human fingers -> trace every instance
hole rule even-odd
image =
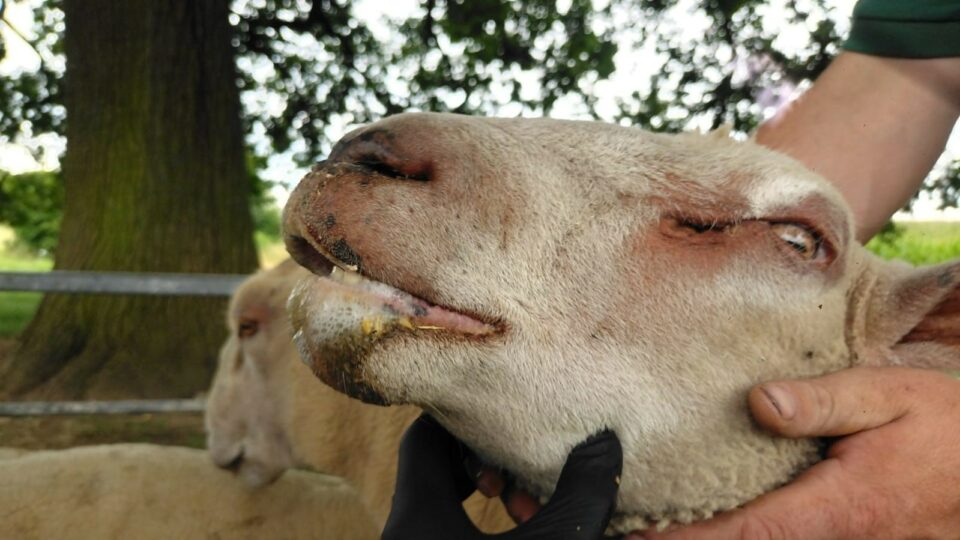
[[[424,413],[406,431],[400,445],[396,486],[390,513],[382,536],[382,540],[399,540],[413,538],[424,540],[445,539],[453,537],[467,539],[481,536],[464,511],[461,503],[475,488],[465,469],[466,451],[459,442],[432,418]]]
[[[508,514],[516,524],[521,524],[527,521],[540,510],[542,506],[538,499],[521,489],[516,489],[506,472],[481,464],[475,473],[477,490],[487,497],[500,497]]]
[[[803,538],[807,540],[931,538],[960,539],[960,453],[960,382],[932,371],[902,368],[862,370],[855,381],[829,376],[825,388],[803,391],[832,393],[833,405],[820,405],[821,414],[798,412],[796,418],[809,413],[805,427],[774,425],[780,432],[817,434],[856,432],[832,444],[828,459],[811,468],[792,483],[734,511],[722,514],[711,520],[659,534],[651,532],[645,536],[651,539],[696,540]],[[855,409],[841,414],[852,405],[880,410],[873,412]],[[862,396],[857,400],[843,395],[845,390]]]
[[[504,491],[506,483],[503,476],[500,471],[494,468],[486,466],[481,466],[479,470],[476,474],[476,483],[477,489],[485,496],[489,498],[500,496]]]
[[[528,521],[541,510],[542,506],[537,499],[525,491],[521,490],[512,490],[501,496],[506,510],[512,519],[518,524],[522,524]]]
[[[940,373],[928,372],[918,377],[917,370],[890,367],[876,368],[859,368],[849,369],[810,379],[769,382],[754,387],[749,394],[749,404],[755,419],[766,429],[787,437],[832,436],[848,435],[881,426],[896,420],[909,413],[924,392],[924,388],[934,379],[945,377]]]

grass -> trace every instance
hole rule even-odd
[[[8,292],[0,291],[0,338],[13,336],[20,332],[36,311],[42,297],[42,293],[22,292]],[[0,225],[0,271],[34,272],[49,271],[53,265],[52,260],[48,257],[41,257],[30,254],[12,247],[13,233],[9,228]]]
[[[960,257],[960,223],[948,222],[904,222],[898,224],[898,231],[891,236],[880,236],[868,243],[867,248],[885,259],[901,259],[916,265],[936,264]]]
[[[23,329],[36,311],[42,298],[42,293],[20,292],[0,292],[0,338],[7,337],[13,337]]]

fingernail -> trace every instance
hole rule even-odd
[[[761,386],[762,391],[771,405],[778,413],[781,418],[785,420],[790,420],[795,416],[796,410],[796,403],[792,394],[780,386],[776,385],[765,385]]]

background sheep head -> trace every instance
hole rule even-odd
[[[276,267],[256,274],[245,281],[232,296],[227,316],[228,336],[223,345],[205,416],[209,455],[219,467],[231,470],[250,487],[262,487],[276,480],[290,467],[304,467],[345,478],[357,491],[371,515],[378,531],[382,528],[388,515],[396,477],[398,447],[404,431],[421,412],[415,407],[392,407],[388,410],[352,399],[322,384],[300,360],[292,342],[292,331],[284,308],[293,286],[310,274],[290,259]],[[490,500],[478,493],[464,502],[464,509],[479,528],[486,532],[499,532],[511,528],[513,523],[497,500]]]
[[[922,363],[935,364],[948,358],[922,319],[954,291],[958,272],[951,266],[919,271],[878,261],[853,241],[849,209],[824,180],[782,155],[722,136],[662,135],[597,123],[416,114],[396,116],[351,133],[301,182],[289,201],[284,216],[287,248],[300,263],[322,276],[339,267],[330,278],[312,277],[302,282],[289,301],[299,348],[318,376],[338,390],[374,403],[414,403],[431,412],[452,432],[489,461],[513,471],[534,493],[549,494],[571,447],[606,426],[615,430],[623,443],[625,460],[614,528],[622,531],[662,520],[692,521],[741,504],[779,485],[819,457],[815,441],[772,439],[751,425],[744,401],[748,387],[763,380],[820,374],[854,364],[896,363],[903,346],[917,350]]]
[[[268,272],[262,273],[244,283],[232,296],[226,318],[229,335],[221,347],[218,366],[207,403],[205,418],[208,452],[218,467],[234,470],[250,487],[258,487],[272,482],[299,461],[294,451],[301,444],[293,438],[300,431],[289,429],[299,382],[296,371],[303,366],[289,362],[291,328],[282,312],[285,300],[290,294],[294,280],[304,278],[304,270],[289,261]]]

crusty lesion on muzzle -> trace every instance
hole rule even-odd
[[[360,359],[366,357],[376,340],[385,337],[381,333],[375,337],[365,333],[361,334],[343,333],[335,340],[313,345],[318,348],[311,349],[302,339],[295,339],[301,357],[306,361],[313,373],[327,385],[344,394],[370,404],[385,406],[390,405],[386,398],[367,382],[363,372],[363,363]]]

